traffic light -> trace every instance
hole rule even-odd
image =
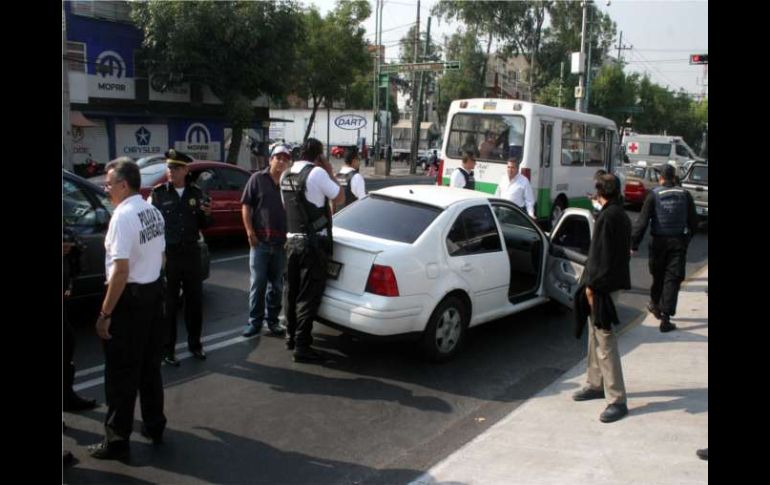
[[[688,62],[692,65],[699,64],[708,64],[708,54],[692,54],[694,55],[690,55],[690,62]]]

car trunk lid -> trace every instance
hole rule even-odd
[[[359,295],[364,293],[369,275],[376,258],[387,247],[387,242],[375,239],[364,239],[345,237],[345,230],[335,230],[333,255],[331,259],[332,263],[341,263],[337,279],[330,277],[327,281],[327,286],[333,288]]]

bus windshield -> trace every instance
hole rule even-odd
[[[470,152],[479,160],[505,162],[510,156],[522,160],[525,130],[525,121],[522,115],[513,115],[468,113],[458,113],[452,118],[446,152],[446,156],[454,158],[461,158],[465,152]]]

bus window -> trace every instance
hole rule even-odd
[[[525,122],[522,116],[510,116],[494,114],[457,113],[452,119],[448,137],[446,156],[460,159],[465,152],[472,152],[478,160],[505,162],[511,156],[517,156],[521,161],[525,130]]]
[[[584,125],[580,123],[565,121],[562,124],[562,165],[575,166],[583,166],[584,140]]]
[[[586,166],[605,166],[606,142],[606,131],[604,128],[588,125],[586,131],[585,154],[584,158]]]

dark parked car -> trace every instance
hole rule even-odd
[[[241,214],[241,197],[244,187],[251,175],[249,171],[234,165],[211,161],[196,161],[189,164],[191,178],[210,199],[213,221],[212,225],[202,231],[205,238],[234,235],[239,236],[245,236],[245,230],[243,226]],[[141,193],[146,199],[156,185],[166,182],[166,164],[156,164],[140,168],[142,184]]]
[[[72,230],[84,245],[81,261],[81,271],[74,283],[72,298],[102,295],[105,288],[105,255],[104,240],[110,218],[114,208],[102,188],[66,170],[62,170],[62,224]],[[204,280],[209,277],[209,256],[208,247],[201,236],[199,242],[201,249],[201,263]]]

